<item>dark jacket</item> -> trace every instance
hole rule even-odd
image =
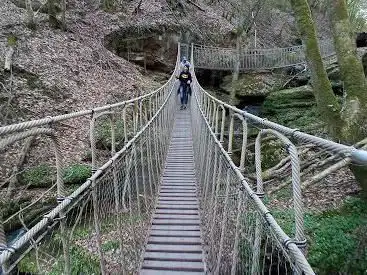
[[[179,76],[178,78],[180,81],[180,85],[187,86],[185,85],[190,85],[190,84],[192,81],[192,77],[190,72],[186,72],[182,71]],[[188,83],[186,82],[190,81],[190,83]]]

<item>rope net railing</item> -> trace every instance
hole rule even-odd
[[[127,101],[75,113],[52,117],[6,126],[0,128],[0,148],[11,158],[11,153],[21,149],[20,142],[34,136],[40,137],[36,142],[43,147],[54,148],[54,156],[50,155],[50,161],[56,168],[54,182],[51,187],[41,194],[35,194],[35,198],[25,207],[5,218],[4,222],[0,222],[0,264],[3,274],[14,272],[22,272],[40,274],[95,274],[120,273],[127,274],[136,273],[141,263],[141,255],[144,248],[158,189],[163,163],[169,142],[176,100],[176,78],[179,68],[179,59],[177,59],[175,70],[166,84],[154,92]],[[82,184],[66,185],[64,163],[75,156],[71,152],[83,143],[72,135],[69,128],[81,130],[84,136],[88,136],[90,151],[90,178]],[[22,229],[23,235],[13,242],[6,242],[5,232]],[[109,132],[108,142],[102,149],[98,137],[99,131]],[[11,202],[11,196],[5,204]],[[100,124],[107,125],[103,129]],[[32,211],[32,218],[28,218]]]
[[[236,64],[239,63],[239,69],[242,70],[269,69],[281,68],[305,63],[306,59],[303,45],[295,46],[284,48],[262,49],[263,48],[249,49],[245,49],[241,51],[239,55],[234,48],[220,48],[193,44],[193,59],[195,62],[195,67],[205,69],[228,70],[233,70]],[[332,56],[335,54],[333,42],[330,40],[323,40],[319,45],[322,57],[325,58]],[[185,46],[189,49],[189,44]]]
[[[305,178],[305,170],[314,173],[315,167],[330,165],[331,172],[340,169],[340,164],[351,162],[362,165],[367,165],[367,151],[337,143],[317,137],[280,125],[238,109],[217,99],[202,88],[196,79],[193,71],[194,78],[193,85],[192,113],[195,159],[198,182],[198,190],[205,247],[209,272],[215,274],[261,274],[267,273],[276,274],[314,274],[304,254],[307,254],[307,247],[304,222],[304,203],[302,193],[304,188],[326,175],[322,173],[310,179]],[[279,148],[283,157],[280,163],[264,172],[263,156],[266,146]],[[287,209],[269,204],[272,194],[269,189],[285,188],[290,195]],[[265,176],[270,173],[285,175],[280,182],[266,181]],[[291,219],[284,221],[284,212],[291,213]],[[311,154],[312,160],[304,160],[304,154]],[[250,145],[249,137],[256,138]]]

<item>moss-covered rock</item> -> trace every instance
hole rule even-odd
[[[221,88],[229,94],[233,87],[236,92],[236,97],[257,96],[266,96],[278,86],[280,82],[279,78],[276,78],[268,74],[241,74],[236,82],[232,86],[232,75],[225,76],[222,83]]]
[[[40,165],[28,168],[20,174],[19,179],[19,184],[24,186],[28,186],[28,188],[48,188],[52,186],[56,181],[56,171],[55,167],[48,164],[40,164]],[[64,184],[72,185],[84,183],[91,175],[91,166],[84,164],[71,164],[63,169],[63,176]]]
[[[262,115],[272,121],[275,121],[280,124],[293,128],[298,128],[304,131],[314,133],[320,126],[320,119],[316,108],[316,104],[312,89],[309,85],[305,86],[273,92],[265,99],[263,106]]]

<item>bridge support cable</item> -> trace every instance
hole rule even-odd
[[[48,190],[46,196],[53,198],[56,185],[59,194],[58,205],[50,209],[40,209],[35,226],[23,222],[25,232],[18,240],[11,244],[1,243],[0,263],[6,275],[19,267],[26,269],[33,265],[32,272],[39,273],[49,272],[69,274],[75,273],[112,273],[121,272],[127,274],[136,272],[139,268],[156,197],[162,168],[160,161],[166,154],[173,125],[172,115],[176,106],[176,78],[179,68],[179,60],[177,60],[175,70],[168,82],[156,91],[131,100],[75,113],[52,117],[0,127],[1,147],[7,149],[14,143],[33,134],[45,134],[63,141],[57,143],[56,153],[63,153],[70,157],[70,150],[65,153],[60,144],[64,144],[70,134],[65,126],[77,125],[90,134],[90,138],[93,174],[87,181],[74,190],[63,187],[61,172],[61,158],[56,154],[57,178],[58,183]],[[111,137],[110,158],[103,162],[106,158],[98,153],[96,134],[96,126],[103,117],[108,117]],[[5,220],[0,226],[7,228],[22,217],[27,215],[26,210],[22,210]],[[40,204],[43,195],[32,204]],[[117,131],[124,134],[118,136]],[[74,144],[68,143],[73,149]],[[38,128],[42,126],[53,128]]]

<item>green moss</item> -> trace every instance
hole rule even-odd
[[[348,198],[342,207],[338,209],[317,214],[309,213],[305,215],[305,231],[309,247],[307,259],[318,274],[363,274],[367,268],[367,239],[365,234],[367,227],[367,205],[364,200],[357,198]],[[294,212],[290,210],[288,211],[274,211],[272,212],[280,225],[286,233],[293,237],[294,233]]]
[[[277,140],[273,140],[265,142],[261,150],[261,157],[262,169],[265,170],[272,167],[278,163],[281,159],[285,157],[285,151],[282,146],[282,143]]]
[[[50,187],[55,180],[56,178],[56,169],[48,164],[40,164],[40,165],[33,167],[30,168],[21,173],[19,179],[20,184],[25,185],[27,185],[32,188],[46,187]]]
[[[15,45],[16,47],[17,41],[17,37],[14,35],[12,34],[7,37],[7,42],[8,46],[14,47]]]
[[[76,184],[76,185],[84,183],[91,175],[91,167],[87,165],[83,164],[71,164],[71,165],[67,167],[64,171],[63,175],[64,183],[67,184]]]
[[[102,244],[102,250],[105,251],[109,251],[119,249],[120,244],[119,243],[118,241],[114,241],[110,240],[112,241],[108,241]]]
[[[104,119],[99,123],[97,124],[95,136],[96,136],[96,144],[97,148],[102,149],[111,149],[111,128],[110,123],[108,119]],[[117,120],[115,124],[115,138],[116,142],[121,143],[124,139],[124,125],[122,120]]]
[[[311,87],[307,86],[283,90],[271,93],[265,100],[263,104],[262,115],[263,116],[270,120],[291,128],[296,128],[308,132],[313,133],[322,127],[320,116],[316,106]]]
[[[56,168],[47,164],[40,164],[40,165],[26,169],[23,173],[20,174],[19,179],[20,184],[29,186],[31,188],[44,188],[51,187],[56,181]],[[91,169],[88,165],[82,164],[71,164],[63,170],[63,179],[65,184],[76,185],[84,183],[91,175]]]

